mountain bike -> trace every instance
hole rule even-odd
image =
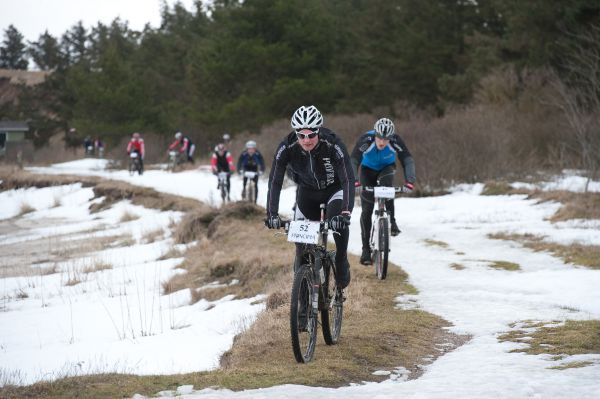
[[[404,192],[404,187],[394,187],[380,186],[370,187],[366,186],[362,189],[374,193],[374,197],[377,202],[377,206],[374,213],[369,241],[370,245],[373,263],[375,266],[375,271],[377,276],[380,280],[384,280],[387,275],[389,249],[390,223],[390,216],[385,206],[386,201],[395,198],[396,193]]]
[[[183,158],[183,154],[178,151],[170,150],[169,153],[169,158],[167,166],[167,170],[171,172],[173,172],[176,170],[177,166],[184,162]]]
[[[227,184],[227,179],[229,175],[229,172],[227,172],[221,171],[223,172],[218,172],[217,176],[218,178],[218,188],[220,191],[222,202],[224,203],[230,199],[229,192]]]
[[[140,176],[142,174],[141,165],[140,154],[136,151],[132,151],[130,152],[129,165],[129,171],[130,175],[132,175],[137,171]]]
[[[293,352],[297,363],[309,363],[313,358],[316,344],[318,324],[318,313],[321,315],[321,327],[324,340],[327,345],[333,345],[339,342],[342,327],[344,294],[342,289],[336,285],[335,251],[327,250],[328,224],[325,218],[325,204],[321,204],[321,217],[319,222],[300,220],[284,222],[284,227],[288,237],[288,241],[301,244],[303,248],[300,265],[295,271],[291,294],[290,319],[290,329]]]
[[[243,199],[248,201],[256,203],[257,195],[257,185],[255,179],[258,173],[253,171],[243,171],[243,175],[247,180],[247,185],[243,194]]]

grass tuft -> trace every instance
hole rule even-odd
[[[510,240],[519,242],[524,246],[538,252],[542,251],[549,252],[560,258],[566,263],[570,263],[587,267],[593,269],[600,269],[600,246],[576,244],[566,245],[550,242],[545,242],[543,236],[538,236],[530,234],[518,234],[496,233],[487,236],[493,239],[497,239]]]
[[[427,245],[431,246],[435,246],[443,248],[448,248],[449,246],[450,245],[445,242],[431,239],[425,239],[424,241]]]
[[[489,266],[495,269],[498,269],[510,271],[516,271],[521,270],[520,265],[516,263],[505,261],[492,261],[492,262]]]
[[[547,323],[528,321],[523,324],[523,329],[514,330],[499,336],[498,340],[502,342],[509,341],[522,343],[527,345],[527,347],[513,350],[512,352],[522,352],[535,355],[543,354],[556,355],[600,354],[600,320],[567,320],[564,324],[558,325],[547,325]]]
[[[453,263],[449,266],[452,268],[456,270],[464,270],[465,268],[465,266],[461,264],[457,263]]]
[[[35,207],[34,209],[32,206],[25,202],[22,202],[20,206],[19,211],[17,216],[21,216],[35,211]]]
[[[122,223],[137,220],[141,217],[140,216],[135,214],[128,210],[125,210],[121,216],[119,221]]]

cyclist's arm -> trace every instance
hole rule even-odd
[[[338,140],[334,145],[334,150],[335,154],[334,158],[336,162],[336,168],[342,188],[343,193],[342,208],[342,213],[351,213],[354,205],[355,189],[355,178],[350,157],[344,145],[340,140]]]
[[[227,152],[226,157],[230,169],[230,173],[236,172],[235,171],[235,166],[233,162],[233,157],[232,159],[231,153]]]
[[[242,171],[243,163],[244,153],[241,153],[238,159],[237,165],[237,169],[240,173]]]
[[[394,140],[393,147],[396,151],[399,160],[403,167],[405,181],[411,183],[415,183],[416,179],[416,175],[415,166],[414,160],[408,149],[402,139],[397,135],[395,135]]]
[[[355,145],[350,157],[353,170],[356,181],[358,181],[359,177],[358,170],[363,158],[363,153],[368,147],[368,143],[365,142],[365,135],[360,136]]]
[[[259,166],[259,170],[261,173],[265,171],[265,165],[264,160],[262,154],[261,155],[258,151],[256,152],[258,165]]]
[[[289,155],[288,148],[286,143],[281,143],[278,148],[275,154],[269,177],[267,200],[267,215],[269,216],[278,214],[280,194],[286,170],[289,160]]]
[[[211,157],[211,168],[213,173],[217,172],[217,157],[215,153],[213,153]]]

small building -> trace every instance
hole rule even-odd
[[[0,121],[0,159],[9,162],[33,161],[33,142],[28,138],[29,126],[27,122],[23,121]]]

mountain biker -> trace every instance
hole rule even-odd
[[[256,141],[249,140],[245,145],[246,149],[239,155],[237,166],[238,172],[243,175],[243,172],[247,171],[258,172],[253,179],[256,187],[254,202],[256,203],[258,192],[258,176],[263,173],[265,169],[264,160],[262,154],[257,149]],[[245,175],[243,178],[243,185],[242,198],[245,197],[247,181],[248,179]]]
[[[396,160],[399,159],[404,169],[405,191],[412,191],[416,178],[414,161],[408,149],[402,139],[396,134],[393,122],[387,118],[382,118],[376,121],[373,129],[360,136],[352,152],[351,156],[354,173],[360,177],[360,183],[364,186],[378,186],[378,181],[381,186],[392,186],[396,168]],[[372,222],[371,217],[374,207],[374,193],[362,190],[361,195],[362,211],[360,220],[361,226],[362,250],[360,261],[363,265],[371,265],[371,257],[369,241]],[[386,208],[389,212],[391,221],[391,236],[397,236],[400,232],[395,219],[393,198],[386,202]],[[360,165],[360,175],[357,173]]]
[[[227,151],[224,144],[220,142],[215,148],[211,158],[211,167],[213,174],[217,175],[220,172],[227,172],[227,188],[229,194],[230,192],[230,179],[231,173],[235,171],[235,168],[233,163],[233,159],[229,151]]]
[[[140,161],[140,169],[139,173],[143,175],[144,166],[143,162],[145,154],[145,148],[144,141],[141,137],[139,132],[134,132],[132,137],[127,146],[127,154],[130,155],[132,151],[137,153]]]
[[[186,160],[191,163],[194,163],[193,157],[192,157],[195,150],[195,146],[192,142],[188,136],[184,136],[182,132],[179,131],[174,134],[175,140],[168,146],[168,151],[174,150],[179,152],[181,154],[186,153]]]
[[[83,142],[83,144],[86,156],[87,155],[92,155],[93,153],[93,142],[90,136],[86,136]]]
[[[100,137],[96,137],[94,141],[94,148],[97,155],[97,156],[102,157],[103,157],[104,149],[104,143]]]
[[[350,218],[354,203],[354,176],[351,163],[345,146],[339,137],[330,129],[323,127],[323,117],[317,108],[311,105],[298,107],[291,119],[292,130],[278,146],[273,162],[269,178],[267,201],[267,218],[265,222],[268,228],[280,228],[282,223],[278,214],[280,193],[286,169],[289,167],[297,186],[295,219],[320,220],[320,203],[327,203],[326,213],[332,230],[337,232],[334,236],[337,250],[335,259],[339,287],[344,288],[351,282],[350,269],[347,257]],[[296,244],[295,271],[301,263],[302,245]]]

